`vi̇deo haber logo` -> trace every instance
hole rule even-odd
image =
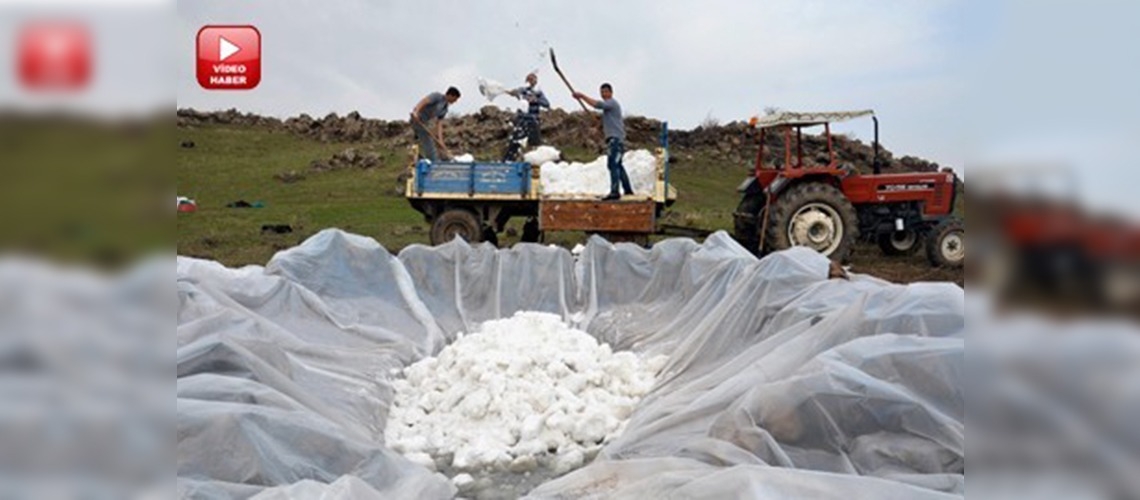
[[[201,87],[210,90],[247,90],[255,88],[261,81],[261,33],[253,26],[206,25],[199,30],[196,43],[197,65],[197,79]]]

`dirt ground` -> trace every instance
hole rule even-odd
[[[964,287],[965,273],[962,268],[957,269],[937,268],[931,266],[921,250],[911,255],[903,256],[884,256],[876,245],[862,244],[856,247],[850,260],[850,272],[868,274],[897,283],[908,283],[922,281],[950,281]]]

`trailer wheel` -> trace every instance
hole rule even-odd
[[[437,216],[432,225],[430,233],[430,240],[433,245],[445,244],[458,236],[471,243],[476,243],[481,240],[482,232],[481,225],[475,214],[467,210],[461,209],[449,209]]]
[[[792,187],[776,198],[771,211],[766,240],[769,249],[780,250],[795,246],[806,246],[814,249],[833,260],[841,262],[846,260],[853,248],[858,236],[858,229],[855,209],[843,193],[833,186],[819,182],[809,182]]]
[[[908,229],[903,231],[893,231],[885,233],[881,233],[878,237],[878,244],[884,255],[891,256],[911,255],[919,246],[919,235],[914,229]]]
[[[960,219],[954,218],[948,218],[937,225],[928,235],[926,242],[926,251],[928,259],[933,266],[938,267],[959,268],[963,266],[965,254],[965,244],[964,225]]]

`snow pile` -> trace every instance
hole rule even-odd
[[[561,156],[561,152],[552,146],[542,145],[523,155],[524,161],[532,165],[539,166],[543,165],[549,162],[553,162],[559,160]]]
[[[602,445],[620,434],[636,404],[653,387],[657,372],[665,365],[665,355],[644,360],[630,352],[615,352],[584,332],[570,328],[555,314],[521,311],[510,318],[485,322],[475,333],[461,337],[441,351],[437,358],[427,358],[403,369],[404,378],[392,382],[396,393],[385,431],[386,444],[412,461],[435,470],[437,465],[457,471],[482,472],[508,471],[522,474],[545,466],[557,474],[579,467],[594,456]]]
[[[543,195],[578,196],[601,196],[609,193],[610,178],[605,155],[589,163],[550,162],[542,165],[540,175]],[[653,196],[656,177],[656,158],[647,150],[635,150],[627,152],[623,155],[623,162],[635,194],[645,196]]]
[[[507,89],[502,84],[496,81],[480,78],[478,80],[478,88],[480,93],[490,102],[500,95],[506,93]]]

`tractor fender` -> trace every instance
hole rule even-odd
[[[770,195],[776,196],[792,187],[807,183],[821,183],[828,184],[842,191],[840,179],[834,176],[826,174],[815,174],[794,178],[778,177],[769,185],[767,190]]]
[[[754,176],[749,176],[742,181],[742,182],[736,189],[737,193],[748,194],[754,194],[760,192],[759,184]]]

